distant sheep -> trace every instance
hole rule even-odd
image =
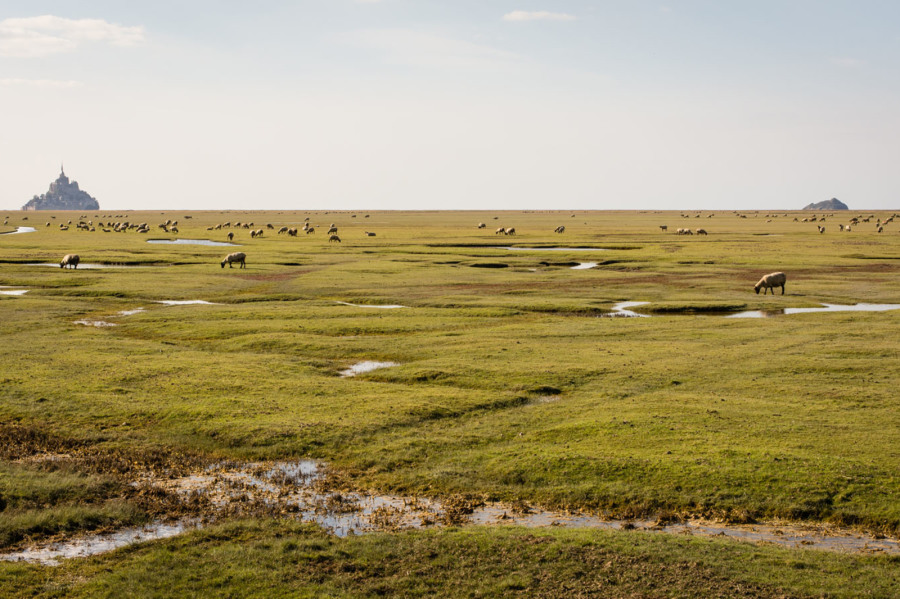
[[[287,229],[287,232],[288,236],[292,237],[296,237],[298,234],[298,229],[294,227]]]
[[[246,257],[245,253],[241,252],[236,252],[227,255],[220,264],[223,269],[226,263],[227,263],[231,269],[233,263],[239,263],[241,268],[245,268],[245,261]]]
[[[774,288],[778,287],[782,287],[782,296],[785,292],[786,275],[782,272],[776,272],[763,276],[760,280],[754,287],[757,294],[759,293],[760,289],[765,289],[764,294],[771,289],[774,296]]]
[[[506,229],[503,227],[499,227],[495,232],[495,234],[502,234],[506,235],[507,233]]]
[[[315,232],[315,228],[313,227],[308,227],[306,230],[306,234],[316,233]]]
[[[63,258],[60,263],[60,267],[63,268],[70,266],[74,269],[77,269],[77,266],[80,261],[80,256],[73,254],[66,254]]]
[[[335,234],[332,234],[329,238],[329,242],[336,242],[341,243],[341,240],[339,236]]]
[[[701,229],[697,229],[696,233],[699,235],[708,235],[707,231],[705,229],[699,228]]]
[[[516,233],[516,232],[515,228],[509,228],[506,230],[506,234],[509,235],[515,235]]]
[[[234,236],[234,233],[232,232],[228,232],[227,236],[226,236],[229,241],[232,241]]]
[[[336,234],[338,231],[337,227],[336,227],[333,225],[328,229],[327,234],[331,235],[332,234]]]
[[[482,222],[477,224],[477,229],[482,229],[486,228],[486,224]]]
[[[377,233],[371,232],[366,231],[365,234],[366,236],[371,237],[375,237]]]
[[[555,233],[560,234],[564,233],[565,229],[565,226],[558,226],[554,231]]]
[[[278,230],[277,234],[281,234],[286,233],[290,230],[289,229],[287,226],[283,226]]]
[[[667,225],[661,225],[659,227],[662,233],[663,232],[667,232]]]

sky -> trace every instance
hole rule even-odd
[[[836,197],[855,209],[900,209],[900,2],[867,0],[254,0],[156,0],[147,3],[112,0],[1,0],[0,5],[0,209],[14,210],[46,190],[61,168],[106,209],[284,210],[425,209],[626,209],[657,210],[792,209]]]

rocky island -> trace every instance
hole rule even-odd
[[[77,181],[70,181],[61,166],[60,176],[50,184],[48,191],[40,196],[36,195],[21,208],[26,211],[45,210],[99,210],[99,204],[97,200],[79,188]]]
[[[809,204],[802,209],[804,210],[849,210],[848,206],[836,198],[829,199],[830,200]]]

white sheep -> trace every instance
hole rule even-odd
[[[757,294],[759,293],[760,289],[765,289],[764,294],[771,289],[774,296],[774,288],[778,287],[782,287],[782,296],[785,292],[786,275],[782,272],[776,272],[763,276],[760,280],[754,287]]]
[[[66,254],[63,258],[60,263],[60,267],[63,268],[70,266],[74,269],[77,269],[77,266],[80,261],[80,256],[73,254]]]
[[[232,264],[236,262],[240,264],[240,268],[245,268],[245,261],[246,257],[245,253],[241,252],[236,252],[227,255],[220,264],[223,269],[227,262],[232,269]]]

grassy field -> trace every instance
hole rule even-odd
[[[38,232],[0,236],[0,285],[29,291],[23,296],[0,295],[0,506],[0,544],[7,547],[44,536],[146,521],[156,513],[116,476],[114,461],[33,463],[28,457],[89,447],[100,455],[136,455],[140,460],[314,457],[334,465],[355,488],[441,497],[459,493],[630,517],[707,517],[729,522],[778,519],[823,522],[894,534],[900,529],[900,396],[895,392],[900,375],[900,311],[791,314],[765,319],[726,319],[727,311],[812,307],[824,303],[900,303],[900,223],[875,233],[875,220],[838,232],[856,214],[827,216],[824,235],[799,212],[756,213],[588,212],[299,212],[86,214],[84,220],[148,222],[150,234],[77,231],[78,214],[9,212],[5,230],[34,225]],[[525,569],[540,565],[550,544],[569,560],[614,558],[613,570],[645,559],[683,582],[664,583],[674,596],[739,595],[734,584],[749,584],[749,596],[837,594],[840,587],[890,597],[897,571],[893,560],[727,545],[711,541],[647,540],[628,533],[495,531],[425,532],[336,541],[287,523],[258,522],[196,534],[228,553],[245,537],[260,554],[283,551],[272,535],[310,537],[351,564],[378,545],[400,564],[420,561],[408,542],[439,556],[482,547],[499,571],[513,546]],[[64,566],[51,576],[63,594],[117,594],[145,559],[162,568],[168,554],[209,570],[213,563],[180,541]],[[322,587],[303,586],[280,565],[264,572],[235,574],[261,595],[282,579],[287,588],[325,594],[375,594],[379,583],[396,593],[427,594],[434,591],[369,571],[366,585],[337,567]],[[534,591],[565,596],[569,564],[534,588],[514,577],[505,593]],[[752,284],[775,269],[787,272],[786,295],[755,295]],[[151,244],[146,240],[184,238],[223,240],[230,229],[239,248]],[[337,373],[363,360],[394,361],[399,365],[347,379]],[[644,301],[647,318],[603,318],[620,301]],[[0,564],[1,581],[23,572],[45,583],[41,568]],[[77,271],[30,264],[58,262],[65,253],[78,253],[83,265]],[[282,226],[301,226],[307,216],[318,231],[293,238],[275,233]],[[744,551],[756,555],[766,576],[740,574]],[[266,234],[252,240],[248,228],[207,229],[224,221],[252,222]],[[247,269],[219,268],[226,252],[247,253]],[[711,572],[706,590],[691,584],[689,562]],[[489,584],[470,580],[459,595],[496,594]],[[675,236],[677,227],[705,228],[710,235]],[[177,236],[156,228],[165,219],[179,220]],[[207,300],[211,305],[163,305],[162,300]],[[335,223],[343,243],[329,243],[325,230]],[[338,303],[404,305],[399,309],[362,308]],[[637,585],[630,592],[666,596],[662,590]],[[830,574],[820,587],[811,584],[820,566]],[[448,569],[446,579],[468,579],[466,571]],[[499,226],[516,227],[516,236],[494,235]],[[117,326],[85,326],[75,321],[102,321]],[[579,262],[596,262],[594,269],[572,270]],[[548,538],[531,546],[516,538]],[[854,567],[871,573],[855,580]]]

